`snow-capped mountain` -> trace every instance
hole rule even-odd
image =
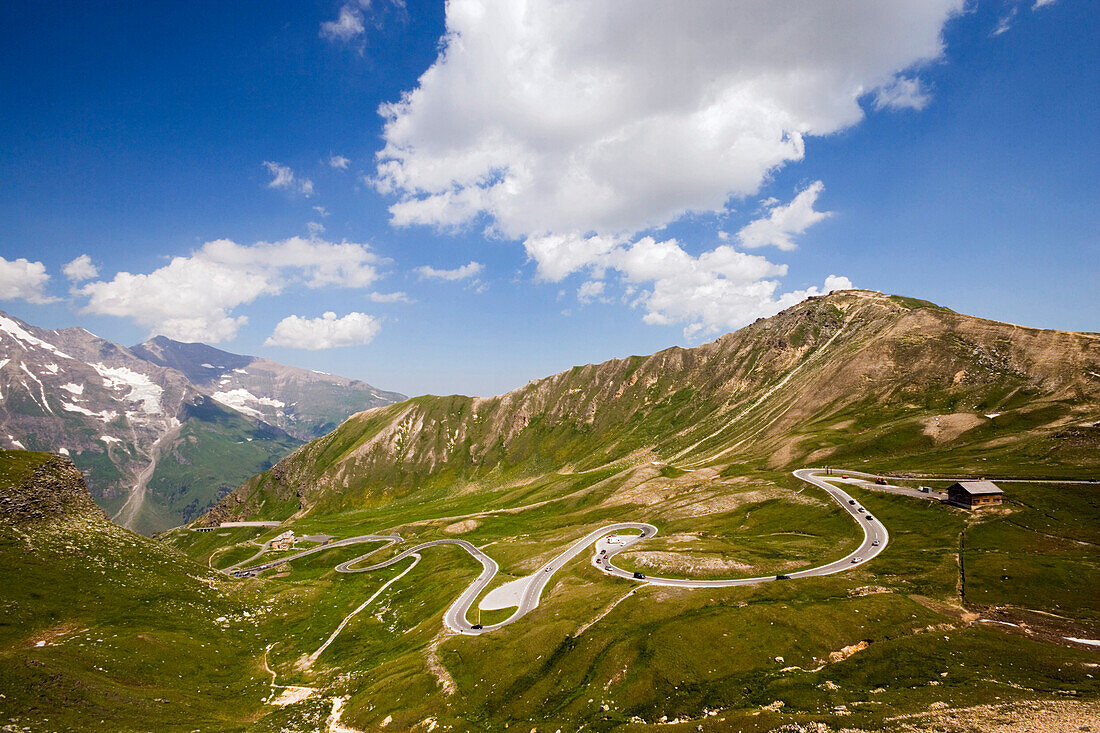
[[[183,373],[202,391],[241,412],[277,426],[299,439],[308,440],[329,432],[355,412],[400,401],[406,398],[398,393],[382,391],[362,381],[284,365],[267,359],[234,354],[199,343],[184,343],[158,336],[131,348],[134,354],[153,363],[173,368]]]
[[[42,330],[0,311],[0,447],[51,451],[68,455],[84,473],[94,496],[117,523],[148,533],[192,519],[249,476],[272,465],[306,439],[320,433],[357,411],[398,400],[400,395],[381,392],[368,385],[225,352],[200,344],[182,344],[158,337],[132,351],[80,328]],[[187,356],[203,359],[192,366]]]

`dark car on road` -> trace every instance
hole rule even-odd
[[[483,626],[480,624],[475,624],[471,626],[472,629],[479,630],[483,629]]]
[[[776,576],[776,580],[789,580],[791,576],[783,574],[779,574],[777,575]]]
[[[634,572],[632,576],[636,579],[645,579],[646,576],[643,573],[639,572]]]
[[[855,500],[849,500],[848,504],[853,505],[856,503]]]

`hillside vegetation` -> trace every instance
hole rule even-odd
[[[274,620],[284,617],[277,593],[233,583],[170,547],[110,523],[93,501],[80,473],[66,457],[25,451],[0,451],[0,632],[0,717],[5,731],[144,731],[245,730],[271,692],[271,678],[261,668],[265,644]]]
[[[368,731],[381,730],[538,731],[1000,730],[1007,721],[1067,731],[1100,715],[1097,669],[1100,499],[1088,478],[1100,477],[1100,356],[1097,335],[1020,328],[963,316],[922,301],[854,291],[811,300],[704,346],[574,368],[497,398],[423,397],[361,413],[236,489],[200,520],[282,519],[282,526],[170,530],[155,543],[112,526],[88,502],[51,518],[0,524],[0,581],[12,588],[0,612],[0,719],[35,730]],[[334,566],[377,548],[376,562],[421,542],[457,537],[481,549],[500,565],[492,587],[535,573],[578,538],[616,521],[649,522],[659,530],[622,555],[623,567],[679,577],[751,577],[796,571],[842,557],[861,543],[861,526],[821,490],[790,475],[794,467],[821,464],[924,476],[896,482],[946,487],[947,476],[1042,477],[1041,483],[1003,481],[1005,505],[976,512],[851,484],[846,489],[890,534],[883,553],[842,573],[729,588],[675,589],[604,575],[582,554],[553,575],[537,607],[514,624],[477,637],[448,633],[442,615],[479,572],[477,563],[455,546],[428,547],[416,562],[356,575],[337,574]],[[302,535],[399,534],[396,545],[333,546],[235,583],[211,570],[244,561],[286,528]],[[0,472],[24,505],[39,505],[53,474],[75,478],[62,458],[0,453]],[[482,614],[488,625],[511,613],[506,608]]]
[[[203,521],[250,517],[261,510],[265,518],[284,518],[304,510],[320,513],[383,505],[397,497],[508,485],[550,472],[583,471],[661,461],[679,466],[771,470],[830,463],[922,472],[946,471],[968,475],[1087,476],[1094,468],[1100,437],[1100,335],[1025,328],[961,315],[920,300],[863,291],[845,291],[805,302],[703,346],[573,368],[496,398],[426,396],[357,414],[327,436],[311,442],[219,502]]]

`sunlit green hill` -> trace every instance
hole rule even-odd
[[[924,301],[863,291],[846,291],[807,301],[705,345],[577,367],[495,398],[421,397],[355,415],[332,433],[308,444],[222,501],[208,516],[209,520],[251,517],[262,504],[268,518],[284,518],[302,509],[325,512],[383,503],[400,496],[506,484],[556,471],[583,471],[658,461],[693,467],[779,469],[832,463],[915,471],[1024,476],[1089,476],[1095,472],[1100,437],[1100,335],[1026,328],[962,315]]]

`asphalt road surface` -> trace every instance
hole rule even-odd
[[[787,573],[788,578],[813,577],[837,573],[865,563],[884,550],[889,540],[888,532],[878,519],[864,510],[861,504],[843,490],[822,479],[824,471],[816,469],[801,469],[794,472],[795,476],[824,490],[846,510],[863,530],[864,538],[859,547],[844,557],[831,563],[802,571]],[[734,579],[699,580],[656,577],[647,575],[643,581],[650,584],[690,588],[708,588],[750,585],[777,580],[776,575]],[[622,545],[602,545],[600,549],[607,549],[602,563],[595,563],[599,556],[593,559],[593,564],[607,574],[628,579],[635,579],[632,573],[612,565],[611,558],[644,538],[640,536],[626,540]],[[647,531],[646,537],[651,536]]]
[[[327,544],[316,546],[291,555],[281,557],[260,565],[243,567],[269,550],[270,540],[264,543],[256,554],[245,560],[219,571],[227,575],[244,574],[252,575],[278,566],[299,558],[338,547],[373,542],[385,542],[387,546],[401,541],[400,535],[392,535],[364,535],[332,541]]]
[[[491,584],[499,569],[497,563],[488,555],[465,539],[441,539],[416,545],[385,561],[364,567],[355,567],[382,547],[336,566],[336,571],[342,573],[370,572],[390,566],[427,548],[440,545],[457,545],[481,563],[483,571],[467,587],[445,613],[444,620],[447,627],[459,633],[473,635],[487,633],[515,622],[538,606],[542,592],[555,573],[592,545],[596,545],[591,561],[594,567],[607,574],[641,583],[689,588],[707,588],[751,585],[778,580],[775,575],[750,578],[697,580],[648,576],[641,578],[612,564],[611,557],[656,534],[657,526],[642,522],[622,522],[608,525],[588,533],[534,573],[525,577],[526,586],[512,615],[501,622],[477,628],[467,617],[475,601]],[[792,579],[833,574],[864,564],[884,550],[890,535],[877,519],[871,517],[853,497],[827,481],[824,469],[801,469],[794,472],[795,476],[822,489],[836,501],[862,529],[863,540],[857,549],[840,559],[817,567],[787,574]],[[298,558],[335,547],[367,542],[386,542],[388,546],[401,540],[398,535],[363,535],[333,542],[256,566],[240,567],[255,557],[221,571],[228,574],[261,572]],[[607,542],[608,535],[624,530],[637,530],[639,534],[619,535],[615,544]],[[827,477],[837,481],[842,470],[834,469],[834,474]],[[872,476],[848,470],[850,476]]]

